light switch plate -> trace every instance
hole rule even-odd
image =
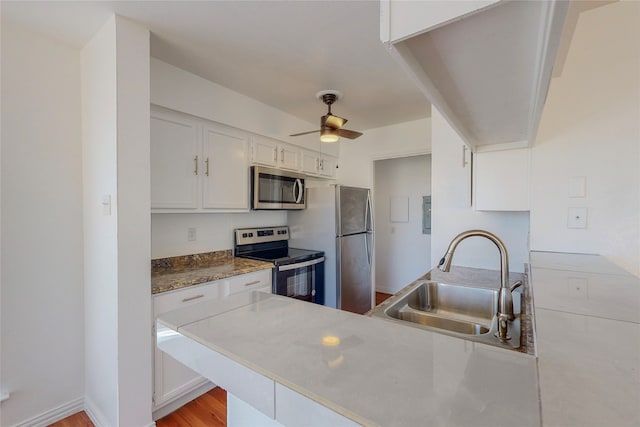
[[[103,194],[101,203],[102,207],[102,212],[103,216],[110,216],[111,214],[111,195],[104,195]]]
[[[587,228],[587,207],[570,207],[568,210],[568,215],[567,228]]]

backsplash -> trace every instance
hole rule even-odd
[[[233,251],[230,249],[224,250],[179,256],[156,259],[151,260],[151,270],[152,276],[169,272],[175,272],[185,269],[189,269],[210,266],[226,262],[233,258]]]
[[[232,249],[234,245],[233,230],[237,228],[287,225],[286,211],[251,211],[246,213],[215,213],[207,214],[183,213],[173,214],[157,213],[151,214],[151,258],[155,259]],[[188,228],[196,228],[196,240],[188,241]]]

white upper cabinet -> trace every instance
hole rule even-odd
[[[381,0],[380,35],[388,50],[431,103],[438,109],[467,145],[475,151],[479,146],[499,144],[512,148],[531,146],[535,140],[561,38],[571,36],[570,31],[563,34],[563,28],[570,2],[559,0],[537,1],[501,1],[489,0],[467,1],[434,1],[412,2],[401,0]]]
[[[474,209],[486,211],[529,211],[529,205],[530,149],[513,149],[509,150],[479,152],[474,154]]]
[[[337,160],[335,157],[307,150],[301,150],[301,167],[300,171],[308,175],[332,179],[336,178]]]
[[[204,126],[203,158],[204,164],[203,208],[236,209],[249,209],[248,189],[249,183],[249,173],[247,156],[248,144],[248,139],[247,135],[225,127],[208,124]]]
[[[249,209],[249,188],[248,137],[247,133],[173,111],[154,107],[151,112],[151,212],[216,212],[245,211]]]
[[[152,110],[150,127],[151,147],[151,208],[186,209],[194,209],[198,207],[199,128],[197,123],[184,116],[180,116]]]
[[[276,168],[291,170],[299,170],[300,165],[299,158],[299,149],[294,146],[270,139],[258,136],[252,137],[252,163],[257,164],[264,165]]]

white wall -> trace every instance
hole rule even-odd
[[[142,426],[151,424],[151,383],[152,359],[150,273],[150,207],[149,80],[149,31],[121,17],[112,16],[103,27],[82,50],[82,98],[83,126],[85,250],[85,389],[86,409],[96,424],[105,426],[128,425]],[[105,212],[102,202],[105,195],[111,196],[111,211]]]
[[[117,228],[118,201],[117,196],[117,139],[116,34],[115,17],[112,17],[82,50],[82,102],[84,210],[84,266],[85,298],[85,392],[87,411],[97,424],[115,426],[118,420],[118,345]],[[110,215],[103,215],[102,196],[110,196],[112,205]]]
[[[233,229],[237,228],[287,225],[286,212],[278,211],[254,211],[256,212],[226,214],[222,213],[208,214],[151,214],[152,236],[151,240],[152,248],[151,258],[154,259],[220,250],[232,249],[234,245]],[[196,227],[197,241],[187,241],[187,230],[191,227]]]
[[[636,275],[640,275],[640,54],[638,46],[640,36],[640,2],[617,2],[585,12],[580,15],[562,75],[552,81],[536,142],[532,150],[531,223],[531,247],[535,250],[598,253]],[[567,209],[572,206],[588,208],[587,229],[567,229]],[[568,198],[569,178],[577,176],[586,177],[586,198]]]
[[[431,195],[431,155],[420,155],[376,161],[374,167],[374,188],[375,223],[376,291],[394,294],[431,269],[431,234],[422,234],[422,210],[423,196]],[[406,222],[391,222],[390,214],[392,202],[399,202],[404,206],[408,206]]]
[[[503,240],[508,250],[511,271],[524,272],[524,264],[528,262],[528,250],[529,212],[484,212],[474,211],[468,204],[469,177],[461,165],[463,141],[445,120],[435,106],[432,110],[432,249],[431,255],[432,265],[436,265],[445,252],[450,240],[461,232],[470,229],[484,229],[493,233]],[[475,237],[466,240],[459,245],[453,260],[453,265],[500,270],[498,251],[494,244],[486,239]]]
[[[431,123],[430,118],[417,120],[384,127],[367,130],[362,136],[355,140],[347,140],[341,139],[338,143],[340,147],[340,159],[337,180],[342,184],[363,187],[372,188],[374,183],[373,170],[373,161],[375,160],[431,153]]]
[[[0,388],[11,393],[10,399],[1,404],[0,425],[9,426],[22,422],[32,424],[39,415],[52,410],[57,413],[81,409],[84,389],[83,300],[82,167],[80,124],[80,51],[2,20],[2,134],[2,244],[1,355]],[[72,405],[55,411],[59,406]]]
[[[119,403],[118,420],[120,426],[139,426],[152,425],[152,346],[155,341],[151,336],[152,327],[150,269],[150,146],[150,34],[148,29],[121,17],[116,17],[117,85],[117,158],[118,252],[118,395]]]

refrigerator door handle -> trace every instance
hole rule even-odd
[[[366,233],[364,241],[365,243],[365,247],[367,259],[369,266],[371,266],[371,260],[372,262],[371,255],[372,255],[369,246],[369,238],[371,235],[370,233]]]
[[[373,220],[371,204],[371,195],[370,190],[367,194],[366,206],[365,211],[365,230],[368,231],[372,231],[373,227]]]

